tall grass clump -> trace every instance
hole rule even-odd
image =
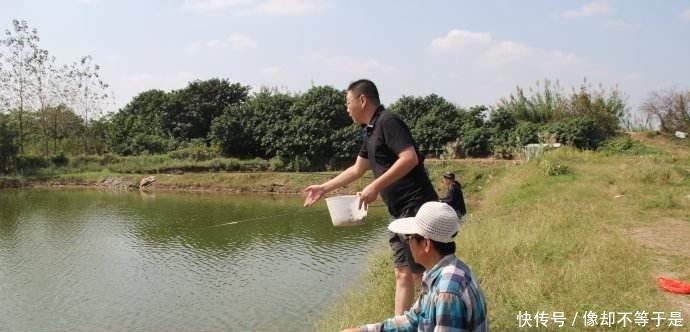
[[[645,184],[656,185],[667,185],[678,180],[678,173],[674,171],[669,165],[656,163],[652,160],[647,159],[637,163],[637,169],[633,177],[635,179]]]
[[[617,155],[621,154],[628,155],[647,155],[662,154],[661,150],[648,146],[638,141],[633,140],[629,135],[622,135],[606,142],[598,151],[606,155]]]
[[[568,166],[558,161],[553,161],[546,159],[539,161],[539,168],[542,173],[547,176],[556,176],[568,174],[570,170]]]

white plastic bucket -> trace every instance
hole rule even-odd
[[[367,211],[365,208],[359,209],[359,196],[353,195],[345,195],[341,196],[337,196],[326,198],[327,205],[332,222],[334,226],[341,226],[360,225],[364,223],[364,220],[367,215]]]

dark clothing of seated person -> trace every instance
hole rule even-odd
[[[460,217],[464,216],[467,213],[462,190],[461,184],[455,180],[455,174],[449,172],[443,175],[443,181],[446,186],[448,186],[448,192],[446,196],[439,200],[448,204],[457,212]]]

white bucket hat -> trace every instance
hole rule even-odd
[[[459,219],[457,214],[451,206],[446,203],[433,201],[422,204],[415,217],[404,218],[395,220],[387,227],[391,232],[402,234],[417,234],[435,241],[445,243],[449,243],[454,241],[453,237],[455,236],[458,230]]]

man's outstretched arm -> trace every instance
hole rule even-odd
[[[358,156],[354,164],[342,172],[334,178],[322,184],[309,186],[304,190],[307,194],[305,199],[304,206],[308,207],[312,205],[327,193],[337,188],[342,187],[362,177],[369,167],[368,160],[360,156]]]

